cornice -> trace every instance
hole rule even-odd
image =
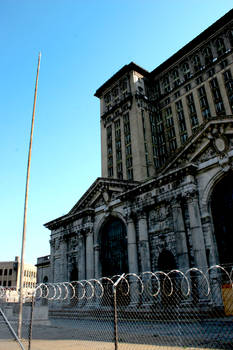
[[[177,178],[179,180],[183,177],[187,175],[194,175],[196,172],[198,167],[194,164],[189,164],[181,168],[176,169],[172,171],[167,174],[163,174],[155,178],[149,180],[144,183],[137,186],[133,189],[127,191],[123,193],[118,195],[118,197],[122,200],[128,200],[130,201],[131,199],[135,200],[135,196],[136,196],[162,186],[170,182],[175,182]]]
[[[53,220],[49,222],[44,224],[45,227],[51,230],[54,229],[55,229],[61,226],[65,226],[71,222],[84,216],[90,215],[90,216],[94,215],[94,211],[95,212],[93,208],[86,208],[74,214],[70,215],[68,214]]]
[[[99,98],[101,98],[105,90],[110,86],[117,80],[119,79],[125,74],[131,71],[135,71],[143,75],[143,76],[147,76],[149,73],[148,71],[134,63],[135,62],[132,62],[124,66],[119,70],[109,79],[98,89],[96,91],[94,95],[95,96]]]
[[[192,40],[187,44],[184,46],[173,55],[153,70],[150,74],[150,78],[154,78],[153,77],[160,74],[168,68],[170,67],[187,54],[195,48],[199,46],[202,42],[211,37],[211,36],[216,34],[216,32],[223,29],[223,27],[227,27],[232,20],[233,18],[233,10],[231,10],[211,25]]]

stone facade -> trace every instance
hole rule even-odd
[[[232,206],[233,180],[233,79],[233,31],[232,10],[162,64],[150,73],[133,63],[126,65],[97,90],[95,95],[100,98],[101,113],[102,177],[98,178],[77,203],[66,215],[51,221],[45,225],[51,232],[50,280],[55,282],[99,278],[104,275],[112,275],[124,272],[140,273],[145,271],[166,270],[176,268],[184,270],[195,266],[205,268],[218,263],[227,264],[231,263],[232,229],[229,213]],[[226,244],[220,237],[224,234]],[[228,188],[232,197],[227,197]],[[224,225],[224,232],[220,230]]]

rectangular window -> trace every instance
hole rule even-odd
[[[221,93],[219,87],[219,86],[217,78],[213,78],[210,82],[211,91],[212,93],[215,104],[215,106],[216,114],[225,115],[225,110],[224,105],[222,99]]]
[[[177,147],[176,139],[172,139],[174,140],[169,141],[169,147],[170,151],[174,151]]]
[[[208,76],[208,77],[212,77],[215,73],[215,69],[213,68],[211,69],[207,72]]]
[[[3,271],[4,270],[0,269],[0,277],[2,275]]]
[[[180,91],[177,91],[174,95],[174,97],[175,99],[179,97],[180,97]]]
[[[184,87],[186,92],[187,92],[191,90],[191,84],[188,84]]]
[[[178,111],[183,109],[182,101],[180,100],[175,103],[176,107],[177,112]]]
[[[6,276],[8,272],[8,270],[6,268],[4,271],[4,275]]]
[[[129,180],[133,180],[133,169],[132,168],[128,168],[127,171],[127,179]]]
[[[12,269],[9,269],[9,275],[12,275]]]
[[[232,80],[231,70],[230,72],[230,70],[226,70],[223,74],[224,80],[226,82]]]
[[[128,168],[132,167],[132,157],[128,157],[126,160],[126,167]]]
[[[198,93],[200,97],[205,96],[206,96],[205,88],[204,85],[202,86],[198,89]]]
[[[188,138],[187,133],[183,133],[180,137],[181,138],[181,142],[182,144],[185,143]]]
[[[202,111],[202,115],[204,120],[207,119],[209,119],[211,116],[209,108],[204,109]]]
[[[202,76],[199,76],[196,80],[196,84],[198,85],[202,83],[203,79]]]
[[[167,75],[163,80],[163,85],[164,93],[168,93],[170,91],[170,87],[169,78]]]
[[[8,281],[8,286],[11,286],[11,280]]]
[[[169,129],[168,132],[168,138],[171,139],[175,137],[175,130],[173,127]]]
[[[108,177],[112,177],[113,175],[113,169],[114,168],[110,167],[108,169]]]
[[[221,69],[224,69],[228,64],[228,62],[226,58],[225,61],[224,59],[221,63],[220,61],[220,65]]]

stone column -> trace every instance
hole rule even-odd
[[[93,239],[93,231],[94,230],[90,229],[86,232],[86,279],[89,279],[94,278],[94,258]]]
[[[78,264],[78,270],[79,280],[84,280],[86,275],[86,258],[85,243],[84,239],[85,239],[84,235],[81,233],[80,232],[79,241],[79,247]]]
[[[193,251],[194,255],[195,267],[200,268],[205,270],[207,267],[206,250],[203,232],[201,222],[200,213],[197,195],[196,197],[196,194],[193,196],[190,195],[187,199],[189,216],[190,220],[190,230],[192,239],[192,243]]]
[[[192,194],[187,197],[188,208],[190,221],[190,228],[192,240],[192,244],[194,259],[195,266],[194,267],[198,268],[205,273],[207,268],[206,248],[204,238],[201,222],[199,206],[198,201],[196,194],[192,195]],[[194,276],[193,282],[194,280],[197,288],[193,288],[193,297],[195,302],[208,302],[210,296],[206,296],[205,291],[207,290],[207,286],[206,282],[201,274],[197,272]]]
[[[61,270],[61,274],[59,279],[61,282],[66,281],[68,281],[68,275],[67,277],[68,270],[67,253],[67,243],[65,237],[61,237],[60,240],[61,240],[60,247],[61,256],[60,259],[61,267],[60,265]]]
[[[137,251],[136,234],[135,225],[133,220],[130,216],[127,220],[127,228],[128,248],[128,256],[129,272],[138,274],[138,260]]]
[[[97,243],[94,247],[94,252],[95,268],[95,274],[94,274],[96,279],[100,278],[101,277],[100,274],[100,257],[99,259],[100,251],[100,247]]]
[[[208,261],[207,262],[209,266],[213,266],[218,264],[217,257],[218,256],[216,244],[212,230],[211,220],[210,215],[206,209],[206,214],[201,217],[203,218],[201,218],[206,244],[206,246],[209,251]],[[213,303],[217,306],[223,307],[222,297],[221,286],[220,280],[221,282],[221,273],[219,269],[210,269],[209,275],[211,288],[211,295]]]
[[[189,263],[189,257],[187,243],[185,228],[183,215],[181,206],[179,202],[178,201],[172,203],[172,211],[174,227],[174,231],[176,242],[176,248],[178,264],[178,268],[184,270],[184,272],[188,270],[190,266]]]
[[[148,233],[147,222],[146,213],[143,211],[142,210],[139,214],[138,224],[139,228],[139,245],[140,249],[141,265],[142,272],[149,271],[151,271],[150,256],[149,246],[148,237]]]
[[[218,256],[216,244],[212,230],[211,220],[210,215],[206,213],[206,214],[202,216],[201,220],[203,228],[204,235],[206,243],[206,248],[209,249],[209,255],[208,260],[209,266],[215,265],[218,263],[217,256]]]

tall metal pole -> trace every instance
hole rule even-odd
[[[24,271],[24,258],[25,246],[26,234],[27,212],[28,194],[29,182],[30,172],[31,154],[32,142],[34,125],[35,111],[37,94],[37,90],[39,71],[40,65],[41,53],[39,53],[36,80],[34,96],[33,111],[32,116],[31,129],[30,140],[28,158],[27,168],[26,183],[25,193],[24,212],[23,228],[22,241],[21,253],[20,274],[20,291],[19,308],[18,329],[18,338],[21,339],[22,331],[22,322],[23,300],[23,293]]]

